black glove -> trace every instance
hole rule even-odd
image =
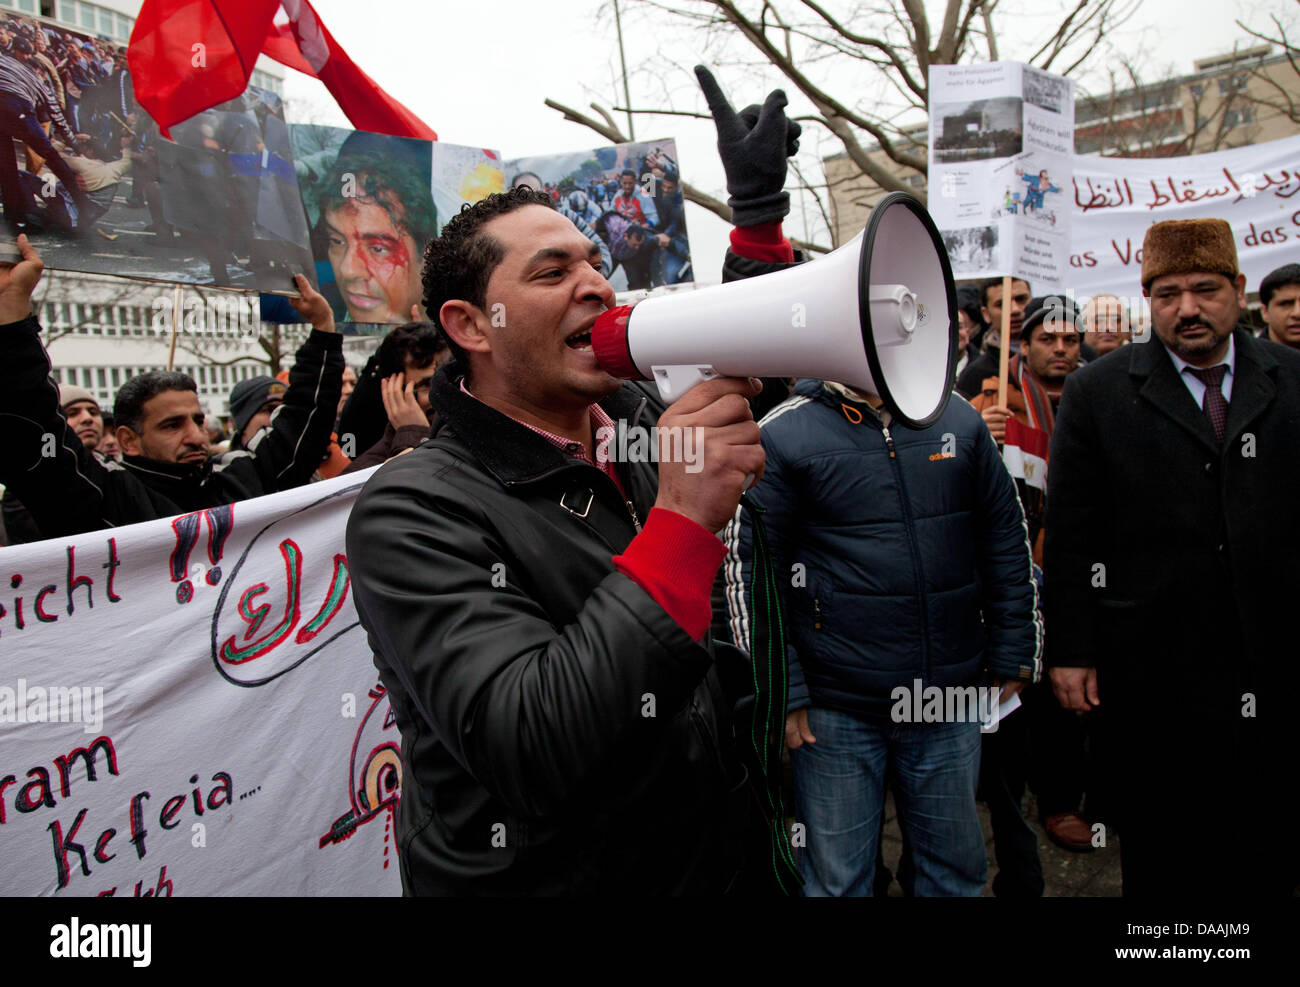
[[[726,174],[734,225],[739,227],[778,222],[789,213],[789,195],[783,190],[787,172],[787,158],[797,152],[801,126],[785,116],[784,109],[788,101],[783,90],[778,89],[769,94],[764,104],[748,106],[737,115],[708,69],[701,65],[694,69],[717,127],[719,152]]]

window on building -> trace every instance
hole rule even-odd
[[[121,384],[121,368],[117,367],[112,367],[110,370],[110,378],[113,389],[117,389]]]
[[[229,385],[229,366],[222,366],[220,371],[221,377],[221,385]]]
[[[51,368],[51,376],[56,383],[62,383],[62,374],[59,368]]]
[[[100,391],[103,391],[107,389],[107,380],[105,368],[101,367],[96,369],[96,375],[97,385]]]
[[[1250,107],[1242,107],[1238,109],[1232,109],[1225,111],[1224,118],[1224,123],[1225,129],[1230,129],[1247,124],[1252,123],[1252,113]]]
[[[1218,83],[1219,90],[1221,95],[1229,95],[1234,93],[1243,91],[1247,88],[1248,78],[1244,73],[1236,73],[1225,76],[1219,78]]]
[[[79,4],[79,14],[78,21],[81,27],[93,32],[96,26],[95,8],[89,4],[83,2]]]

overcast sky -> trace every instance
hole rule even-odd
[[[383,87],[421,117],[447,142],[499,149],[507,158],[584,149],[605,143],[601,137],[542,105],[545,96],[584,110],[594,97],[610,107],[619,63],[612,15],[596,0],[551,0],[545,4],[498,0],[436,5],[424,0],[312,0],[320,18],[357,63]],[[1230,50],[1234,42],[1251,43],[1233,19],[1266,25],[1270,9],[1294,17],[1295,5],[1251,0],[1142,0],[1138,15],[1108,39],[1119,53],[1144,52],[1144,70],[1190,72],[1195,59]],[[705,39],[682,29],[652,24],[633,0],[623,0],[625,47],[634,106],[648,106],[657,84],[639,69],[659,55],[686,66],[710,61]],[[725,181],[717,156],[712,122],[676,117],[640,118],[635,125],[638,138],[676,136],[685,180],[725,200]],[[1021,4],[1019,16],[1000,16],[1000,57],[1028,57],[1027,43],[1046,36],[1060,16],[1060,4]],[[729,227],[704,209],[688,204],[687,220],[698,281],[716,283]],[[286,69],[291,119],[349,125],[320,83]],[[718,80],[739,105],[758,101],[779,81],[774,71],[767,77],[720,71]],[[704,111],[703,98],[685,73],[664,73],[679,109]],[[804,236],[802,216],[796,212],[785,224],[790,236]],[[812,219],[809,232],[819,242],[830,242]],[[822,153],[832,153],[837,147],[828,138],[821,142]],[[944,4],[929,0],[927,8],[941,13]],[[1002,6],[1013,11],[1015,0],[1003,0]]]

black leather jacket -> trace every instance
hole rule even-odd
[[[460,391],[454,363],[434,378],[435,435],[420,448],[384,465],[366,485],[348,520],[347,545],[356,603],[402,735],[402,791],[397,830],[403,889],[408,894],[720,893],[736,868],[728,842],[728,797],[729,733],[708,643],[696,643],[643,589],[613,566],[656,500],[655,464],[619,465],[629,502],[600,470],[565,454],[537,434]],[[615,421],[653,425],[643,392],[628,385],[600,403]]]

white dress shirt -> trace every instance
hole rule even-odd
[[[1212,369],[1212,367],[1196,368],[1182,359],[1166,346],[1165,348],[1172,360],[1183,382],[1191,394],[1198,408],[1203,408],[1206,385],[1194,374],[1187,372],[1188,368],[1197,369]],[[1221,391],[1226,402],[1230,403],[1235,373],[1235,341],[1229,336],[1227,353],[1223,361],[1215,366],[1226,364],[1227,370],[1221,383]]]

